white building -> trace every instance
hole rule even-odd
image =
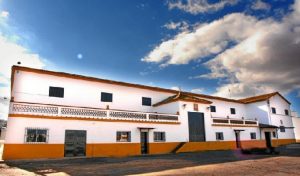
[[[279,92],[238,100],[224,98],[186,92],[179,92],[174,90],[102,79],[95,78],[65,73],[34,69],[25,67],[13,66],[12,71],[12,83],[10,111],[3,155],[3,159],[59,158],[77,156],[95,157],[106,156],[127,156],[132,155],[198,151],[205,150],[221,150],[241,148],[268,147],[296,142],[291,115],[290,104]]]

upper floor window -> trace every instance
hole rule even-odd
[[[275,114],[276,114],[276,108],[272,107],[271,110],[272,108],[272,113]]]
[[[46,143],[48,140],[48,130],[46,129],[40,129],[30,128],[26,128],[25,135],[25,141],[29,143],[31,142],[40,143]]]
[[[152,105],[151,100],[151,98],[146,97],[142,97],[142,105],[145,106],[151,106]]]
[[[49,90],[49,97],[56,97],[63,98],[64,96],[64,88],[60,87],[51,87],[50,85]]]
[[[230,108],[231,115],[232,114],[236,114],[236,112],[235,108]]]
[[[130,142],[131,140],[131,132],[129,131],[117,131],[117,140],[116,138],[117,142]]]
[[[194,107],[194,111],[198,111],[198,104],[194,104],[193,107]]]
[[[288,117],[289,113],[289,112],[286,108],[285,111],[285,115],[287,115]]]
[[[216,106],[210,106],[211,113],[212,112],[216,112]]]
[[[101,101],[104,102],[112,102],[113,100],[113,94],[111,93],[101,92]]]
[[[165,132],[154,132],[154,141],[157,142],[165,142],[166,138],[165,137]]]
[[[216,132],[216,140],[224,140],[223,132]]]
[[[251,132],[250,135],[251,139],[256,139],[256,133],[255,132]]]

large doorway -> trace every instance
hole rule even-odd
[[[140,132],[141,142],[141,154],[148,154],[148,132],[142,131]]]
[[[86,154],[86,131],[82,130],[66,130],[65,133],[65,151],[64,156],[67,157],[85,156]]]
[[[272,147],[271,136],[271,132],[265,132],[265,136],[266,144],[267,148],[271,148]]]
[[[201,142],[205,141],[205,128],[204,117],[204,113],[194,112],[188,112],[188,116],[189,134],[189,141],[192,142]]]

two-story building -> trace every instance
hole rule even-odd
[[[240,148],[269,147],[295,142],[295,136],[290,112],[290,102],[277,92],[269,94],[238,100],[193,93],[129,83],[102,79],[72,74],[17,66],[13,66],[11,84],[11,101],[3,157],[5,159],[58,158],[80,156],[92,157],[111,156],[124,156],[146,154],[174,153],[207,150],[224,150]]]

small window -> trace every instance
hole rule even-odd
[[[113,97],[112,93],[101,92],[101,101],[104,102],[112,102],[113,101]]]
[[[283,121],[281,120],[280,119],[280,124],[283,125]]]
[[[131,140],[131,132],[125,131],[118,131],[117,134],[117,142],[130,142]]]
[[[236,112],[235,108],[230,108],[231,115],[232,114],[236,114]]]
[[[277,136],[275,131],[273,131],[272,134],[273,134],[273,138],[276,138]]]
[[[288,117],[289,113],[289,112],[286,108],[285,111],[285,115],[287,115]]]
[[[151,106],[152,105],[151,100],[151,98],[146,97],[142,97],[142,105],[145,106]]]
[[[193,107],[194,107],[194,111],[198,111],[198,104],[194,104]]]
[[[276,114],[276,108],[272,107],[271,110],[272,108],[272,113],[275,114]]]
[[[154,132],[154,141],[157,142],[165,142],[166,138],[165,140],[165,132]]]
[[[285,127],[284,126],[280,126],[280,132],[285,132]]]
[[[256,139],[256,133],[253,132],[251,133],[250,134],[251,139]]]
[[[54,97],[63,98],[64,96],[64,88],[60,87],[51,87],[50,85],[49,90],[49,97]]]
[[[25,135],[25,141],[28,143],[46,143],[48,140],[48,130],[46,129],[38,129],[30,128],[26,128]]]
[[[216,132],[216,140],[224,140],[223,133],[224,132]]]
[[[216,106],[210,106],[211,113],[212,112],[216,112]]]

